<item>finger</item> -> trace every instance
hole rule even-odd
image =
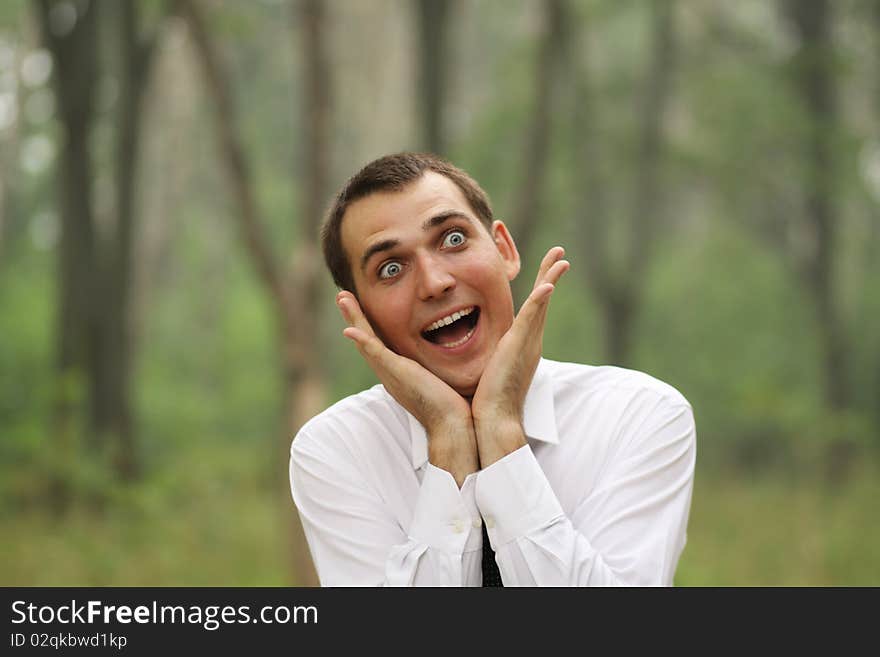
[[[384,352],[388,350],[383,343],[374,335],[370,334],[359,328],[353,327],[349,327],[343,330],[343,335],[352,340],[360,353],[373,366],[382,364]]]
[[[518,328],[527,332],[531,332],[536,328],[540,329],[542,327],[548,305],[549,300],[555,288],[554,284],[546,283],[541,283],[530,294],[522,305],[514,321],[514,325]]]
[[[344,318],[350,326],[343,331],[343,335],[353,341],[361,354],[371,365],[375,369],[387,364],[388,357],[391,353],[375,333],[353,294],[347,291],[342,291],[337,296],[337,303]]]
[[[398,367],[399,356],[386,346],[382,339],[378,337],[362,310],[355,296],[347,291],[342,291],[337,296],[337,303],[349,327],[343,330],[343,335],[353,341],[361,354],[382,379],[382,370]]]
[[[554,246],[545,255],[540,264],[534,287],[536,287],[544,281],[546,275],[553,265],[563,257],[565,252],[562,246]]]
[[[546,306],[555,287],[560,279],[570,268],[570,263],[566,260],[559,260],[551,265],[545,273],[543,281],[536,282],[536,286],[521,307],[520,314],[524,309],[527,313],[533,313],[536,309],[542,305]]]
[[[363,312],[357,300],[351,292],[345,291],[341,291],[337,296],[337,304],[346,322],[352,327],[358,328],[369,336],[375,337],[375,333]]]
[[[555,286],[563,275],[570,269],[570,262],[566,260],[558,260],[549,268],[544,277],[543,283],[549,283]]]
[[[562,255],[562,247],[554,247],[545,257],[542,267],[546,262],[552,262],[544,273],[543,281],[537,281],[535,287],[520,309],[517,319],[522,316],[522,321],[527,324],[533,324],[537,321],[543,326],[550,299],[556,285],[561,278],[570,268],[570,263],[566,260],[560,260],[552,261],[552,257],[557,256],[554,252],[558,248],[558,255]]]

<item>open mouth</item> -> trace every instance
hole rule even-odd
[[[432,343],[447,348],[453,348],[465,343],[474,333],[480,314],[480,308],[475,306],[460,310],[435,322],[421,332],[422,337]]]

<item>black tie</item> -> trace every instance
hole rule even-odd
[[[482,571],[483,578],[482,581],[482,587],[504,587],[497,564],[495,560],[495,554],[491,547],[490,541],[487,533],[486,524],[482,522],[483,542]]]

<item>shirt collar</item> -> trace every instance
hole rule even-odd
[[[543,357],[539,363],[526,396],[523,415],[523,426],[527,438],[558,445],[559,439],[557,429],[553,396],[553,381]],[[414,469],[420,469],[428,460],[428,447],[426,431],[414,416],[406,412],[409,422],[412,450],[412,464]]]

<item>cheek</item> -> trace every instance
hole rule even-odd
[[[469,286],[481,291],[485,294],[497,293],[496,288],[507,283],[506,277],[500,265],[497,261],[497,254],[487,253],[485,255],[473,258],[462,264],[457,273],[459,280],[467,282]]]
[[[408,337],[409,315],[411,307],[402,294],[388,293],[371,298],[369,304],[365,301],[363,306],[366,310],[366,315],[370,324],[376,333],[385,344],[394,351],[398,353],[405,349],[405,343]]]
[[[468,269],[466,276],[471,285],[481,292],[485,302],[492,311],[493,320],[503,322],[505,317],[512,312],[513,305],[509,280],[496,252],[495,259],[487,258],[484,262],[472,264]]]

